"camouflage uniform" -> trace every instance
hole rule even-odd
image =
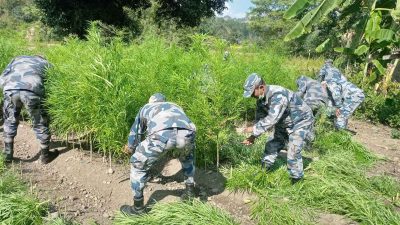
[[[135,153],[131,156],[131,185],[135,199],[140,199],[143,195],[143,190],[145,185],[149,178],[148,171],[161,155],[167,150],[175,148],[180,149],[180,159],[182,166],[186,184],[194,184],[194,174],[195,170],[194,163],[195,137],[196,127],[185,114],[183,110],[176,104],[169,102],[165,102],[165,97],[160,94],[155,94],[150,98],[149,103],[142,107],[136,117],[133,125],[132,125],[128,139],[128,146],[131,150],[136,149]],[[146,132],[146,139],[139,143],[142,136]]]
[[[328,90],[328,95],[332,102],[334,108],[339,109],[340,115],[336,119],[335,124],[336,128],[341,129],[347,129],[348,120],[355,110],[363,101],[365,97],[363,91],[353,84],[347,80],[339,70],[333,66],[331,61],[327,61],[321,69],[319,75],[319,80],[325,82]]]
[[[292,92],[282,87],[273,85],[267,85],[265,93],[257,100],[256,123],[253,128],[253,136],[258,137],[272,128],[274,128],[274,134],[270,136],[265,146],[265,152],[262,160],[262,164],[269,168],[274,164],[280,150],[284,148],[285,145],[288,141],[287,162],[288,172],[292,178],[299,179],[303,177],[303,165],[301,151],[304,146],[305,142],[309,137],[314,122],[314,118],[310,107],[302,101],[300,97]],[[261,82],[261,78],[256,74],[251,74],[244,84],[245,93],[243,97],[249,97],[254,91],[255,87]]]
[[[311,109],[315,112],[322,107],[326,106],[328,103],[328,96],[325,88],[323,88],[319,82],[310,78],[306,76],[301,76],[297,79],[296,84],[297,82],[298,91],[296,92]]]
[[[48,126],[48,117],[46,112],[43,107],[42,102],[44,98],[44,87],[45,71],[50,65],[48,61],[39,56],[18,56],[11,61],[1,75],[0,80],[0,85],[3,89],[4,101],[3,109],[4,127],[4,143],[13,143],[14,138],[16,135],[19,122],[18,118],[22,109],[23,105],[27,110],[32,119],[33,127],[34,131],[42,146],[48,146],[50,138],[50,134]]]

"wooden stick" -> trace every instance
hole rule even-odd
[[[92,161],[92,155],[93,151],[92,144],[92,135],[91,132],[89,138],[90,152],[90,161]]]

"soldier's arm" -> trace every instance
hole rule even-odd
[[[128,137],[128,148],[133,152],[138,145],[141,140],[141,136],[144,132],[144,117],[143,119],[141,115],[142,111],[143,110],[139,110],[138,114],[137,114],[134,122],[130,130],[130,133]]]
[[[335,107],[340,108],[342,107],[342,90],[341,85],[337,83],[332,80],[329,80],[326,82],[327,86],[327,87],[330,92],[333,102],[335,106]]]
[[[296,93],[296,94],[302,98],[303,98],[305,93],[306,93],[307,85],[305,81],[303,80],[297,80],[297,83],[298,89]]]
[[[278,94],[271,97],[270,104],[267,116],[259,120],[253,127],[253,137],[257,137],[264,133],[268,130],[272,128],[279,120],[282,116],[284,112],[288,105],[288,101],[286,97],[281,94]]]
[[[324,81],[326,76],[328,72],[328,69],[326,64],[324,64],[320,70],[317,78],[317,81],[321,82]]]
[[[255,123],[259,121],[261,119],[267,116],[267,115],[264,109],[265,106],[260,102],[261,103],[257,102],[256,108]],[[260,101],[259,99],[258,101]]]

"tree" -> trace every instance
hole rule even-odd
[[[302,17],[302,13],[300,12],[291,20],[285,19],[284,14],[294,2],[294,0],[252,0],[254,7],[250,11],[248,15],[249,18],[250,28],[260,36],[264,38],[265,41],[280,41],[290,30],[297,22]],[[320,39],[325,40],[327,36],[329,36],[331,31],[328,29],[321,29],[316,32],[290,41],[290,43],[286,44],[293,53],[309,54],[310,49],[314,49],[317,47],[316,43],[320,43]],[[311,4],[311,0],[307,7],[310,8],[316,7],[321,0],[314,0]],[[333,22],[332,20],[327,20],[326,23],[329,24]]]
[[[157,20],[171,19],[176,21],[179,25],[188,26],[196,26],[200,24],[202,18],[213,17],[217,13],[221,13],[225,8],[225,2],[229,0],[204,0],[200,1],[196,0],[158,0],[159,8],[157,11]]]
[[[179,25],[186,26],[194,26],[200,23],[201,18],[206,17],[213,16],[215,12],[220,13],[224,9],[226,0],[205,0],[201,1],[193,0],[71,0],[67,1],[61,0],[34,0],[36,4],[44,13],[43,22],[63,34],[74,33],[83,38],[90,21],[98,20],[106,24],[118,27],[127,27],[131,29],[137,29],[137,25],[128,15],[127,11],[133,10],[139,13],[135,14],[139,17],[141,16],[140,12],[151,7],[160,7],[156,9],[156,21],[169,20],[175,20]]]
[[[241,18],[237,19],[226,16],[222,18],[218,17],[211,18],[204,21],[199,25],[199,32],[209,34],[226,40],[232,43],[237,43],[244,40],[248,39],[252,39],[256,38],[254,32],[251,32],[248,24],[245,18]]]
[[[293,2],[292,0],[252,0],[251,2],[255,5],[251,9],[248,15],[249,19],[250,26],[253,30],[262,35],[271,39],[276,39],[287,33],[290,29],[295,23],[294,21],[286,21],[283,19],[283,15]]]

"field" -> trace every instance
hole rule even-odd
[[[190,37],[190,44],[183,45],[154,34],[148,34],[138,41],[127,43],[120,38],[105,38],[94,23],[85,42],[72,37],[59,44],[48,46],[42,43],[27,43],[15,33],[8,32],[0,37],[0,64],[2,68],[17,54],[44,54],[53,65],[48,74],[47,87],[47,104],[52,120],[51,126],[54,136],[54,148],[63,148],[63,153],[54,164],[61,167],[42,167],[34,165],[31,159],[37,150],[32,136],[25,134],[17,149],[19,156],[23,159],[17,169],[6,169],[2,164],[0,185],[1,195],[1,207],[0,220],[6,224],[61,224],[70,223],[63,216],[87,225],[89,217],[101,224],[166,224],[166,220],[173,224],[228,224],[324,224],[321,218],[325,215],[339,215],[345,222],[336,224],[400,224],[399,202],[400,186],[398,177],[385,173],[370,173],[385,160],[359,143],[348,133],[334,131],[329,121],[322,116],[317,121],[317,138],[310,149],[304,151],[305,171],[305,181],[292,186],[286,171],[285,150],[281,155],[272,172],[267,173],[260,168],[259,161],[264,148],[265,136],[252,147],[244,147],[239,143],[244,137],[234,129],[254,120],[254,101],[242,98],[242,86],[245,79],[251,72],[257,72],[270,84],[276,84],[295,90],[295,79],[302,73],[313,77],[324,60],[289,57],[275,47],[260,48],[253,45],[231,46],[220,40],[204,35],[194,35]],[[113,207],[102,205],[114,215],[104,217],[104,212],[92,213],[93,202],[87,202],[80,211],[85,217],[61,208],[63,201],[71,208],[77,202],[73,199],[58,199],[47,189],[40,186],[36,188],[28,179],[46,181],[26,172],[23,168],[51,171],[57,170],[67,175],[71,163],[78,161],[76,169],[69,172],[69,179],[75,179],[72,174],[86,175],[84,168],[114,168],[116,173],[112,175],[105,174],[91,184],[94,189],[92,193],[102,190],[102,179],[110,179],[115,188],[110,190],[118,193],[117,198],[129,202],[131,195],[127,182],[119,182],[118,178],[124,170],[128,172],[127,157],[122,155],[122,149],[137,111],[155,91],[164,93],[170,101],[178,103],[198,127],[196,158],[202,180],[220,173],[222,178],[218,180],[224,192],[245,192],[252,196],[251,200],[232,201],[225,204],[240,204],[246,209],[239,212],[233,207],[224,207],[217,193],[207,204],[196,200],[191,204],[177,202],[175,198],[157,203],[148,215],[137,218],[130,218],[114,213],[123,202],[112,201]],[[89,149],[94,149],[94,157],[100,161],[84,166],[81,162],[89,159]],[[387,160],[398,166],[395,156],[400,151],[397,146]],[[59,215],[47,222],[53,210],[51,206],[55,206]],[[206,194],[211,195],[213,187],[200,182],[206,189]],[[230,52],[228,60],[222,59],[226,49]],[[171,192],[180,193],[178,183]],[[113,197],[98,193],[107,201]],[[80,187],[86,182],[77,178]],[[56,181],[47,183],[52,186],[60,181]],[[163,189],[168,184],[156,186]],[[108,162],[108,156],[114,159]],[[243,220],[247,216],[252,219]]]

